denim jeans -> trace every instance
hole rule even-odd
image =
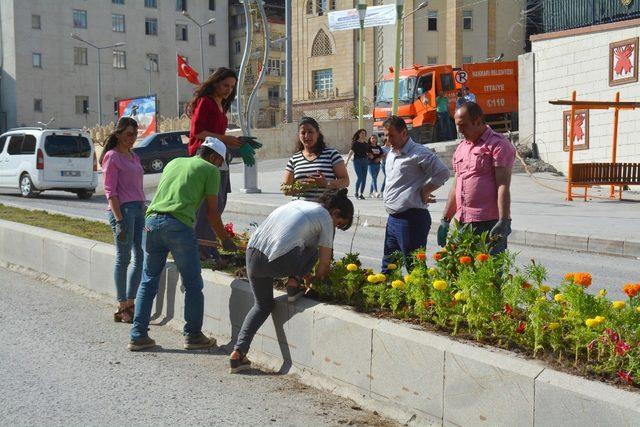
[[[416,249],[426,247],[427,238],[431,224],[431,218],[427,209],[416,209],[407,210],[397,214],[390,214],[386,225],[384,247],[384,255],[382,263],[382,272],[387,273],[387,266],[391,261],[390,257],[394,252],[398,251],[402,252],[407,270],[410,271],[412,267],[411,254]]]
[[[369,163],[368,167],[369,173],[371,176],[372,181],[371,182],[370,189],[370,193],[377,192],[378,190],[377,185],[377,181],[378,175],[380,171],[380,163]]]
[[[353,158],[353,164],[355,169],[356,175],[355,194],[363,194],[365,188],[366,182],[367,173],[368,159],[366,158]]]
[[[499,220],[491,220],[489,221],[475,222],[469,223],[472,227],[475,234],[479,235],[485,232],[489,233],[491,231],[498,221]],[[497,240],[493,244],[490,249],[490,255],[496,255],[503,252],[507,250],[507,239],[508,235],[512,231],[509,229],[507,236],[502,236]],[[487,243],[491,242],[490,241],[490,237],[487,233]]]
[[[114,272],[114,280],[116,288],[118,302],[123,302],[135,298],[141,277],[143,259],[142,240],[142,236],[144,225],[144,202],[140,201],[121,203],[120,208],[124,223],[126,227],[126,232],[124,241],[120,241],[115,234],[115,230],[116,220],[112,212],[108,210],[108,219],[114,233],[114,240],[116,247],[116,256]],[[129,270],[130,261],[133,253],[133,264]]]
[[[158,291],[160,277],[165,266],[168,253],[172,253],[174,261],[179,271],[185,291],[185,299],[184,316],[186,323],[184,327],[184,335],[198,334],[202,328],[204,304],[203,285],[197,240],[193,229],[168,214],[154,214],[146,219],[145,232],[143,237],[144,259],[144,264],[141,283],[137,293],[133,326],[131,330],[131,339],[146,338],[154,299]]]
[[[254,296],[254,304],[244,320],[233,350],[238,350],[245,354],[249,351],[251,343],[257,331],[267,319],[275,305],[273,294],[273,282],[274,278],[293,276],[302,276],[310,273],[318,258],[318,247],[313,248],[296,248],[274,260],[269,261],[266,255],[253,248],[248,248],[246,255],[247,273]]]

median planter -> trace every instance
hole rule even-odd
[[[452,339],[402,322],[371,317],[348,308],[320,303],[304,298],[294,304],[287,303],[284,293],[276,291],[277,303],[273,315],[260,330],[249,356],[263,367],[299,375],[303,382],[329,389],[381,414],[423,425],[581,425],[635,425],[640,415],[640,394],[556,371],[535,360],[527,360],[510,352]],[[113,299],[115,291],[111,281],[115,251],[108,246],[35,227],[0,221],[0,262],[5,266],[20,266],[72,282]],[[205,299],[205,331],[215,336],[221,346],[233,341],[245,316],[253,302],[249,284],[224,273],[205,271],[203,275]],[[184,301],[180,289],[180,279],[173,265],[169,263],[163,277],[154,311],[154,325],[175,322],[176,326],[182,326]],[[77,269],[90,270],[90,283],[83,283],[88,276],[79,275]]]

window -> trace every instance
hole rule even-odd
[[[308,0],[306,3],[305,8],[306,14],[313,14],[313,0]]]
[[[473,11],[463,11],[463,29],[466,30],[472,30],[473,28]]]
[[[0,153],[2,153],[6,142],[8,138],[8,136],[4,135],[6,136],[0,137]]]
[[[31,16],[32,20],[32,29],[41,29],[41,19],[40,15],[33,15]]]
[[[185,24],[176,24],[176,40],[181,41],[188,41],[188,26]]]
[[[147,8],[157,8],[157,0],[144,0],[144,6]]]
[[[209,45],[212,46],[216,46],[216,35],[214,34],[209,34]]]
[[[463,64],[470,63],[474,62],[473,61],[473,57],[471,56],[463,56],[462,60]]]
[[[437,57],[436,57],[431,56],[427,57],[427,65],[433,65],[437,64]]]
[[[333,84],[332,69],[325,69],[313,71],[313,87],[315,91],[331,90],[333,88]]]
[[[74,47],[74,64],[77,65],[87,65],[88,63],[88,49],[84,47]]]
[[[187,0],[176,0],[176,11],[187,11]]]
[[[148,70],[154,72],[158,72],[159,70],[159,58],[157,54],[155,54],[147,53],[146,56],[147,60],[147,64]]]
[[[235,46],[235,52],[236,54],[241,52],[241,45],[240,41],[235,41],[234,48]]]
[[[76,28],[87,28],[87,11],[85,10],[80,10],[74,9],[73,12],[73,27]]]
[[[11,135],[8,147],[8,154],[15,155],[34,154],[36,150],[36,138],[32,135]]]
[[[281,64],[279,59],[268,59],[268,63],[267,72],[269,75],[276,76],[280,76],[281,74]]]
[[[113,53],[113,68],[124,69],[126,68],[126,52],[124,51],[114,50]]]
[[[209,0],[209,10],[211,11],[215,11],[215,8],[216,4],[215,0]]]
[[[86,96],[76,96],[75,99],[75,110],[76,114],[88,114],[89,112],[89,98]]]
[[[87,138],[81,136],[63,135],[49,135],[45,137],[44,149],[48,157],[71,158],[89,158],[91,155],[91,144]]]
[[[112,14],[112,30],[115,32],[125,32],[125,16],[120,14]]]
[[[332,54],[332,50],[330,40],[328,36],[325,31],[321,29],[317,33],[312,45],[311,55],[312,57],[330,55]]]
[[[42,61],[41,54],[39,53],[32,53],[32,63],[33,67],[38,68],[42,68]]]
[[[118,4],[123,5],[125,4],[125,0],[112,0],[113,5],[114,4]]]
[[[268,87],[268,98],[275,99],[279,99],[280,95],[280,91],[278,86]]]
[[[145,34],[148,35],[157,35],[158,31],[158,22],[156,18],[145,18]]]
[[[428,11],[427,18],[427,30],[430,31],[437,31],[437,11]]]
[[[36,98],[34,98],[33,102],[33,106],[34,112],[42,112],[43,110],[42,103],[42,99]]]

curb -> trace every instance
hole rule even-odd
[[[535,360],[528,360],[510,352],[461,341],[419,329],[409,324],[366,316],[347,308],[320,303],[304,298],[293,304],[287,303],[283,292],[275,291],[277,303],[271,315],[254,339],[251,357],[265,367],[284,374],[297,374],[302,382],[351,399],[366,408],[410,425],[507,425],[514,426],[555,425],[587,426],[592,425],[635,425],[640,414],[640,393],[623,390],[609,385],[556,371]],[[34,227],[0,220],[0,265],[11,267],[21,266],[54,279],[58,278],[96,293],[114,298],[115,291],[111,272],[115,257],[114,246]],[[224,273],[205,271],[203,275],[205,300],[203,329],[222,341],[233,342],[245,315],[254,303],[249,283]],[[161,279],[153,316],[153,325],[177,325],[183,321],[184,296],[180,291],[180,279],[175,267],[169,263]]]
[[[583,252],[621,257],[640,258],[640,241],[630,240],[615,240],[592,236],[540,232],[531,230],[513,229],[508,242],[521,245]],[[244,214],[252,214],[262,216],[267,216],[280,205],[265,203],[252,203],[229,199],[224,212],[230,212]],[[360,214],[361,223],[366,221],[369,226],[382,228],[386,226],[387,217],[379,215]],[[431,227],[430,236],[436,237],[437,227]]]

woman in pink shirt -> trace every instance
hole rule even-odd
[[[143,189],[143,170],[139,158],[131,149],[137,138],[138,124],[132,117],[121,117],[115,129],[107,138],[99,160],[102,167],[104,182],[104,192],[109,204],[108,217],[113,231],[116,248],[116,258],[114,276],[117,294],[118,310],[114,315],[114,321],[119,322],[131,323],[133,318],[134,302],[141,276],[143,261],[142,234],[144,225],[145,195]],[[133,265],[127,277],[132,252],[133,254]]]

